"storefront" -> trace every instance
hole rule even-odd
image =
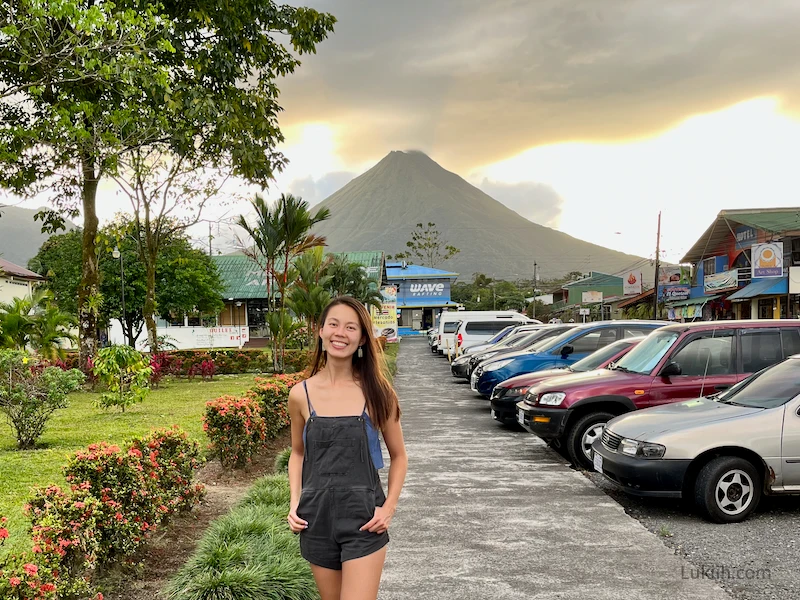
[[[386,262],[387,281],[397,289],[398,332],[401,336],[420,334],[434,325],[437,315],[444,309],[457,309],[457,304],[451,301],[451,287],[459,274],[438,269],[398,262]]]
[[[788,277],[756,280],[729,296],[729,300],[734,303],[737,309],[737,318],[770,319],[787,318],[789,286]]]

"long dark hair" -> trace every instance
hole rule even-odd
[[[311,377],[321,371],[327,361],[327,354],[323,349],[320,331],[324,326],[330,309],[338,305],[348,306],[356,312],[363,335],[367,341],[362,345],[363,357],[359,358],[355,352],[352,358],[353,377],[360,385],[365,397],[370,417],[376,427],[382,430],[391,417],[399,421],[400,411],[397,395],[386,374],[387,370],[384,354],[374,335],[371,319],[364,305],[349,296],[338,296],[329,302],[323,311],[318,326],[316,347],[312,361]]]

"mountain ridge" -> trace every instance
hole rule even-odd
[[[26,267],[29,260],[37,254],[42,244],[49,238],[50,234],[41,232],[41,222],[35,221],[34,216],[41,208],[30,209],[13,206],[0,206],[0,256],[9,261],[19,266]],[[66,221],[67,232],[77,227],[73,222]]]
[[[452,259],[435,266],[459,273],[464,281],[479,272],[495,278],[532,279],[535,260],[542,278],[556,277],[572,271],[616,273],[635,266],[647,272],[649,265],[640,266],[646,259],[612,250],[572,237],[567,234],[530,221],[452,172],[448,171],[422,152],[415,151],[392,151],[370,169],[347,184],[315,206],[330,208],[331,218],[315,226],[314,233],[325,236],[330,251],[382,250],[389,254],[405,251],[413,229],[417,223],[434,222],[442,240],[462,250]]]

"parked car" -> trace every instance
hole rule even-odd
[[[513,352],[525,350],[535,343],[537,339],[542,339],[542,331],[549,326],[540,325],[524,325],[516,328],[514,332],[499,343],[486,348],[482,351],[475,352],[460,356],[453,360],[451,364],[451,374],[456,377],[468,379],[474,367],[488,356],[493,356],[500,352]]]
[[[530,320],[524,315],[515,311],[445,311],[439,317],[439,321],[437,339],[437,350],[439,354],[450,354],[456,349],[455,334],[459,322],[469,319],[476,319],[485,321],[492,320],[505,321],[505,326],[511,324],[522,324]]]
[[[456,330],[455,338],[456,346],[456,355],[460,355],[463,348],[484,343],[508,326],[507,321],[498,319],[472,318],[468,317],[460,322]],[[540,325],[540,323],[527,320],[522,323],[527,323]]]
[[[460,356],[466,355],[483,350],[489,347],[502,342],[507,339],[517,331],[526,326],[508,325],[498,333],[483,343],[464,347],[460,351]]]
[[[522,353],[493,358],[478,365],[470,378],[472,389],[482,396],[489,396],[496,384],[515,376],[553,368],[566,367],[619,339],[630,337],[640,337],[668,323],[659,321],[634,321],[605,321],[574,325],[569,330],[554,338],[535,352]]]
[[[615,418],[608,423],[600,439],[593,443],[595,469],[621,489],[633,495],[684,498],[692,499],[702,514],[711,521],[722,523],[742,521],[757,507],[763,493],[772,494],[800,493],[800,357],[796,356],[763,370],[716,397],[702,398],[650,408]]]
[[[617,363],[614,369],[567,376],[533,386],[518,405],[518,420],[524,428],[557,447],[564,447],[574,464],[588,469],[592,467],[591,446],[601,435],[605,424],[615,416],[639,409],[693,399],[725,390],[753,373],[800,352],[800,320],[701,322],[670,325],[652,333]]]
[[[549,340],[565,332],[575,325],[547,325],[545,326],[531,326],[516,338],[508,340],[504,345],[488,349],[484,352],[471,355],[467,365],[454,371],[451,366],[451,373],[455,376],[470,379],[473,372],[480,363],[503,356],[509,356],[521,353],[535,352],[539,346],[545,344]]]
[[[517,422],[517,404],[532,386],[555,377],[560,377],[578,373],[583,373],[601,369],[605,369],[614,364],[645,338],[641,336],[619,340],[597,351],[569,366],[557,369],[549,369],[529,374],[520,375],[502,382],[495,386],[490,398],[491,402],[491,418],[506,423]]]

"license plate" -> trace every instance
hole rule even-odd
[[[518,410],[517,415],[517,419],[520,425],[524,425],[524,413],[522,410]]]
[[[593,463],[594,469],[598,472],[602,474],[604,469],[602,467],[603,463],[603,458],[598,452],[593,452]]]
[[[494,409],[491,409],[490,412],[491,418],[494,419],[496,418],[496,414]]]

